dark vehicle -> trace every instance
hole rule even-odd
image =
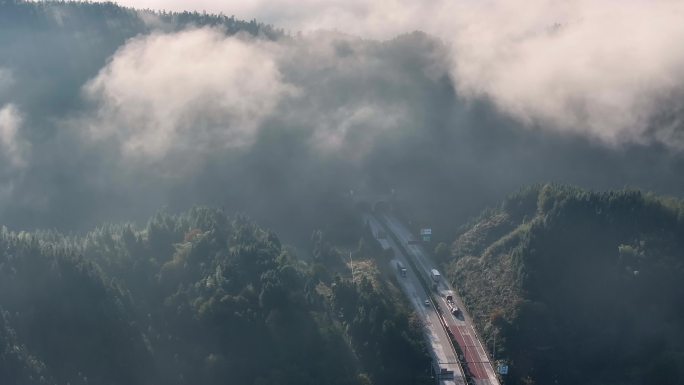
[[[440,368],[440,373],[439,371],[438,378],[441,379],[454,379],[454,372],[453,370],[449,370],[446,368]]]
[[[460,313],[460,309],[457,306],[453,305],[450,304],[449,307],[450,313],[455,316],[456,316]]]
[[[406,277],[407,273],[407,270],[403,263],[401,261],[397,261],[396,266],[397,264],[397,268],[400,273],[401,276]]]

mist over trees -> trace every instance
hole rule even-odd
[[[5,53],[0,60],[0,121],[4,165],[0,171],[0,213],[5,224],[14,229],[54,228],[83,231],[104,221],[142,220],[164,206],[175,212],[201,203],[222,206],[229,212],[243,211],[291,240],[327,224],[321,213],[343,205],[350,190],[386,193],[395,188],[398,198],[421,219],[454,228],[453,217],[465,218],[522,185],[551,180],[595,188],[620,188],[626,185],[675,195],[684,190],[681,155],[656,144],[609,147],[578,135],[526,128],[500,114],[486,101],[463,101],[450,81],[448,56],[442,41],[418,31],[380,42],[329,32],[292,35],[258,23],[196,13],[171,14],[136,11],[111,4],[2,2],[0,45]],[[185,54],[192,40],[202,42],[215,57],[251,57],[272,63],[271,74],[280,91],[265,86],[248,63],[235,72],[206,71],[201,53]],[[259,108],[247,105],[239,110],[221,111],[221,103],[249,94]],[[196,76],[185,82],[173,65],[191,67]],[[177,104],[183,108],[179,114],[167,109]],[[240,71],[251,71],[248,83]],[[128,59],[143,53],[135,63]],[[158,57],[159,52],[178,55]]]
[[[682,379],[682,202],[661,196],[684,194],[684,154],[666,138],[680,138],[682,115],[672,88],[665,103],[634,112],[642,125],[627,139],[604,140],[631,128],[618,114],[596,124],[596,117],[621,108],[587,93],[573,104],[576,88],[559,89],[550,102],[563,116],[540,119],[519,117],[547,112],[541,105],[515,111],[515,89],[478,89],[479,82],[464,85],[451,42],[419,30],[377,40],[324,30],[300,33],[224,15],[137,10],[108,3],[0,0],[0,226],[0,295],[0,379],[19,384],[217,384],[229,381],[241,384],[428,384],[429,361],[418,321],[405,306],[393,281],[378,279],[388,261],[359,219],[355,197],[388,193],[413,225],[435,228],[436,255],[448,268],[489,343],[497,337],[497,356],[510,359],[512,383],[615,384],[681,383]],[[498,60],[494,73],[527,88],[519,66],[508,71]],[[643,105],[638,81],[628,89],[627,107]],[[350,251],[359,264],[358,277],[349,277],[346,256]],[[554,82],[532,83],[526,101],[544,99],[535,92]],[[462,227],[463,223],[500,199],[505,202]],[[541,35],[544,39],[564,33],[560,24]],[[660,96],[662,77],[646,94]],[[616,131],[596,132],[606,122],[616,124]],[[572,128],[552,126],[557,117]],[[569,34],[563,42],[572,45],[578,35]],[[621,84],[608,79],[602,91]],[[505,199],[508,192],[533,185]],[[609,356],[611,365],[597,364]]]

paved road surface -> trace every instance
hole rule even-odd
[[[473,326],[472,320],[464,310],[462,302],[457,295],[453,294],[457,305],[462,312],[456,318],[447,311],[444,314],[449,328],[456,338],[461,349],[464,353],[467,366],[473,377],[479,385],[500,385],[495,372]],[[408,241],[417,239],[404,225],[391,215],[384,214],[379,217],[401,242],[425,277],[429,279],[431,269],[436,267],[420,245],[408,245]],[[447,294],[456,293],[443,277],[439,282],[438,290],[442,309],[448,309],[445,298]]]
[[[438,366],[454,372],[454,379],[441,379],[439,384],[448,385],[465,385],[465,380],[461,369],[457,362],[457,357],[450,340],[442,325],[438,314],[433,305],[426,306],[425,301],[428,296],[415,273],[410,267],[401,251],[391,239],[378,239],[383,248],[393,248],[395,253],[395,259],[391,261],[391,269],[396,275],[402,289],[409,299],[413,307],[425,326],[424,330],[434,362],[442,363]],[[369,224],[374,234],[384,231],[374,217],[368,216],[364,218]],[[395,263],[400,260],[407,268],[407,275],[402,277]]]

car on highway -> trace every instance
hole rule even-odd
[[[459,316],[458,315],[460,311],[458,307],[456,306],[450,306],[450,311],[452,315],[457,316]]]
[[[425,306],[430,306],[431,304],[430,299],[428,298],[426,298],[424,302]]]
[[[402,277],[406,277],[407,273],[407,270],[403,263],[401,261],[397,261],[396,263],[398,271],[399,271]]]

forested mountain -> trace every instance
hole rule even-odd
[[[496,2],[477,2],[483,22],[455,40],[453,12],[415,13],[423,9],[454,10],[405,2],[365,2],[381,5],[368,21],[409,19],[449,27],[435,34],[399,28],[400,35],[357,36],[328,28],[335,2],[303,5],[308,16],[286,26],[303,26],[303,33],[290,33],[265,24],[224,15],[125,8],[112,3],[0,0],[0,225],[8,226],[0,233],[0,383],[61,384],[422,384],[428,366],[419,326],[392,283],[377,278],[387,261],[360,222],[354,205],[366,199],[369,206],[388,197],[414,225],[435,228],[434,239],[446,242],[436,250],[489,340],[512,366],[512,383],[614,384],[681,383],[684,345],[682,305],[682,202],[637,192],[641,190],[682,197],[684,161],[678,79],[679,51],[670,46],[672,33],[634,34],[645,39],[617,44],[604,35],[582,56],[578,37],[594,36],[605,24],[587,5],[560,7],[568,26],[546,16],[512,29],[495,27],[499,40],[481,32],[498,19],[514,22],[509,12],[484,12]],[[635,190],[598,193],[555,185],[541,185],[521,191],[452,236],[465,219],[523,186],[553,181],[604,191],[631,185]],[[254,3],[285,18],[298,16],[285,7]],[[352,280],[346,260],[350,250],[361,269]],[[352,21],[360,20],[366,4],[351,3]],[[648,56],[635,72],[623,63]],[[272,232],[239,215],[230,218],[223,213],[244,213]],[[676,14],[659,6],[658,20]],[[615,31],[631,24],[630,13]],[[198,205],[223,208],[189,210]],[[638,31],[653,30],[648,21]]]
[[[680,305],[684,294],[684,202],[629,190],[598,193],[561,185],[540,185],[524,189],[508,198],[500,207],[488,210],[461,231],[452,246],[450,255],[442,254],[452,279],[487,339],[490,349],[496,340],[496,357],[510,362],[512,384],[684,384],[684,308]]]
[[[277,236],[242,217],[229,218],[219,210],[197,208],[177,217],[159,213],[140,231],[128,226],[104,226],[82,237],[61,235],[55,232],[13,233],[4,228],[0,234],[0,378],[3,384],[325,384],[420,384],[428,365],[419,327],[409,323],[409,314],[386,284],[371,284],[372,276],[358,277],[354,282],[329,270],[342,263],[335,248],[318,233],[315,244],[318,250],[317,269],[312,269],[281,244]],[[374,252],[366,247],[355,252],[359,258],[372,256]]]

